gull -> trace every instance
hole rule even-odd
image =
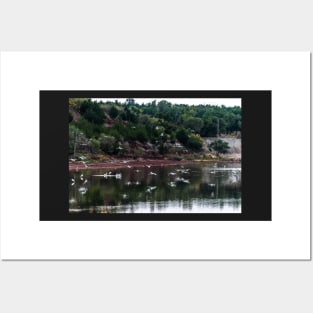
[[[76,201],[76,199],[75,198],[71,198],[69,201],[69,203],[75,203]]]
[[[180,182],[186,183],[190,183],[191,182],[187,179],[182,178],[178,177],[175,179],[175,181]]]
[[[150,192],[154,190],[158,187],[155,186],[151,186],[147,188],[146,192],[152,193]]]
[[[85,194],[87,192],[87,188],[85,187],[81,187],[77,190],[82,194]]]

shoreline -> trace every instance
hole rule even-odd
[[[113,160],[109,162],[101,163],[92,163],[85,165],[82,163],[69,163],[69,171],[89,169],[106,169],[104,168],[112,169],[116,169],[125,168],[129,166],[136,167],[140,168],[145,167],[148,165],[152,167],[155,166],[164,166],[185,165],[189,164],[210,163],[222,162],[233,163],[241,163],[241,159],[239,160],[229,160],[225,159],[219,160],[185,160],[177,161],[173,160],[155,159],[133,160]]]

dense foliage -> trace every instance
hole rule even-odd
[[[160,154],[166,154],[172,146],[179,146],[192,152],[200,152],[203,148],[203,137],[215,137],[221,134],[241,135],[241,107],[214,106],[210,105],[196,105],[192,106],[183,104],[177,105],[164,100],[143,104],[138,104],[132,99],[127,99],[122,103],[117,101],[107,102],[98,102],[88,99],[70,98],[69,105],[70,145],[70,154],[74,152],[74,140],[81,140],[76,146],[81,147],[88,147],[90,152],[102,152],[113,155],[125,153],[132,142],[155,146]],[[209,146],[217,152],[225,153],[216,146]],[[228,151],[225,146],[223,151]]]
[[[220,139],[217,139],[208,146],[210,150],[212,149],[218,153],[227,153],[229,149],[229,146],[227,142]]]

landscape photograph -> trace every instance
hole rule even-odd
[[[68,143],[69,180],[69,213],[74,214],[86,213],[95,214],[115,214],[170,213],[187,214],[241,213],[241,127],[242,115],[240,98],[181,98],[69,98]]]

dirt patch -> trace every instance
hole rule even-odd
[[[164,166],[177,165],[194,164],[199,163],[199,161],[189,160],[176,161],[174,160],[144,159],[146,160],[113,160],[109,162],[101,163],[95,163],[85,164],[77,162],[75,163],[69,163],[69,170],[71,171],[75,170],[90,169],[95,169],[110,168],[114,169],[130,167],[145,167]],[[204,160],[200,162],[202,163],[223,162],[223,160]],[[234,160],[226,160],[229,161],[236,161]]]

